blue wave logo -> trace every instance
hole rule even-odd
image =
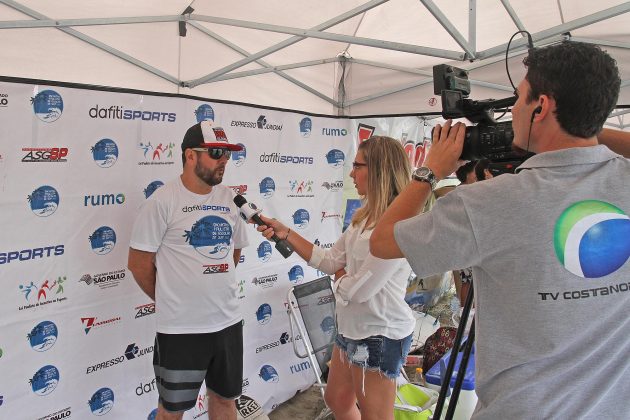
[[[154,408],[149,414],[147,418],[147,420],[156,420],[157,416],[157,408]]]
[[[263,262],[268,262],[272,255],[272,247],[269,241],[264,241],[262,242],[261,242],[257,249],[257,254],[259,259]]]
[[[93,251],[98,255],[103,255],[107,254],[113,250],[115,246],[116,242],[116,235],[115,231],[111,228],[107,226],[102,226],[95,230],[89,238],[90,244]]]
[[[299,209],[292,215],[293,219],[293,222],[296,227],[300,229],[304,229],[309,226],[310,219],[310,215],[307,210],[303,209]]]
[[[52,321],[42,321],[33,328],[27,336],[31,347],[36,351],[43,352],[53,347],[57,340],[58,334],[57,326]]]
[[[53,122],[60,118],[62,114],[64,106],[62,96],[53,90],[44,90],[31,99],[31,102],[33,106],[33,110],[38,119],[44,122],[49,123]]]
[[[327,163],[334,168],[338,168],[343,167],[344,162],[345,160],[345,156],[343,152],[341,150],[337,149],[331,149],[326,155]]]
[[[33,191],[28,197],[31,209],[36,216],[43,217],[47,217],[53,214],[57,210],[59,203],[59,195],[56,189],[50,186],[44,185]]]
[[[300,283],[304,278],[304,272],[303,268],[299,265],[294,265],[290,270],[288,274],[290,282],[294,284]]]
[[[267,177],[263,178],[259,185],[259,190],[260,194],[263,198],[267,199],[272,197],[276,189],[276,186],[274,180],[270,177]]]
[[[300,121],[299,125],[300,135],[305,138],[310,136],[311,135],[312,127],[312,121],[309,117],[305,117]]]
[[[118,159],[119,153],[118,148],[116,144],[113,140],[105,138],[99,141],[91,148],[93,159],[98,166],[104,168],[108,168],[114,165]]]
[[[29,383],[34,393],[40,396],[44,396],[53,392],[56,388],[60,379],[60,375],[58,370],[55,366],[47,365],[38,370],[29,381]]]
[[[145,198],[149,198],[157,189],[164,185],[165,184],[161,181],[157,180],[150,183],[149,183],[147,187],[143,190],[145,197]]]
[[[279,382],[279,376],[277,372],[273,366],[269,365],[263,365],[260,370],[259,373],[259,377],[260,377],[266,382],[271,382],[275,383]]]
[[[242,147],[242,150],[238,151],[233,151],[231,155],[231,158],[234,165],[238,167],[242,165],[245,161],[247,157],[247,150],[244,144],[241,143],[237,143],[237,145]]]
[[[194,111],[196,119],[198,123],[206,120],[214,122],[215,118],[215,114],[213,109],[210,105],[206,104],[202,104]]]
[[[335,328],[335,322],[332,316],[328,316],[324,318],[320,324],[320,327],[323,332],[330,336],[334,332]]]
[[[96,391],[92,396],[88,402],[91,411],[94,415],[101,416],[106,414],[113,408],[114,404],[114,392],[109,388],[103,387]]]
[[[270,322],[272,315],[272,309],[270,305],[266,303],[265,303],[261,305],[260,305],[256,312],[256,317],[259,324],[264,325]]]
[[[186,242],[193,246],[195,250],[206,258],[215,259],[222,259],[226,258],[230,250],[230,246],[232,237],[232,228],[226,220],[218,216],[210,215],[198,220],[192,227],[190,231],[185,231]]]

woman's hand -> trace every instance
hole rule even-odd
[[[277,220],[272,218],[268,218],[262,215],[259,215],[265,225],[257,226],[257,230],[262,233],[265,238],[270,239],[275,233],[279,238],[284,239],[286,238],[288,234],[290,229],[283,224]]]

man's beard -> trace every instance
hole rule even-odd
[[[194,170],[195,174],[203,181],[208,185],[212,187],[221,183],[223,175],[220,171],[224,171],[225,167],[218,167],[213,170],[208,168],[204,168],[199,161],[198,161]]]

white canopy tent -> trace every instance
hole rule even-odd
[[[396,0],[291,1],[237,2],[198,0],[137,0],[133,2],[62,0],[54,2],[0,0],[0,75],[164,92],[299,110],[312,113],[348,116],[406,114],[440,112],[440,99],[433,94],[432,65],[446,62],[470,70],[473,99],[509,97],[513,90],[508,81],[504,63],[507,41],[517,30],[529,30],[537,47],[567,38],[601,45],[617,59],[623,77],[619,105],[630,103],[630,2],[618,0]],[[520,62],[526,51],[526,38],[519,34],[512,43],[509,64],[514,83],[522,78],[524,69]],[[625,109],[616,110],[610,123],[623,129]]]

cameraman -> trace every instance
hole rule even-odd
[[[465,131],[464,124],[436,126],[426,167],[414,171],[414,181],[398,196],[379,221],[370,239],[371,254],[384,259],[406,256],[418,277],[472,265],[475,282],[476,321],[476,390],[479,400],[473,417],[486,419],[523,418],[627,418],[630,411],[630,316],[630,261],[630,221],[627,215],[630,211],[630,161],[599,145],[596,137],[617,100],[621,80],[614,60],[594,45],[569,42],[532,50],[524,61],[529,71],[518,87],[518,98],[512,110],[515,146],[538,153],[519,167],[515,175],[507,174],[454,191],[438,201],[429,213],[417,215],[434,185],[432,175],[440,180],[454,171],[462,149]]]

